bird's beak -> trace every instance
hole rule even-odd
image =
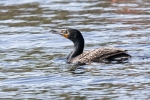
[[[54,33],[52,34],[57,34],[61,35],[61,32],[57,30],[51,30],[48,32]]]
[[[63,29],[59,31],[57,30],[50,30],[49,32],[53,33],[54,34],[58,34],[63,36],[67,38],[68,38],[68,34],[64,34],[64,30]]]

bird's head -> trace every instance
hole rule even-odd
[[[52,30],[50,31],[53,33],[58,34],[64,36],[64,37],[69,39],[74,42],[79,39],[82,38],[83,38],[83,37],[79,30],[75,29],[61,29],[60,31]]]

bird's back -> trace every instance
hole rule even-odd
[[[113,61],[113,60],[116,61],[126,60],[131,56],[127,54],[126,55],[126,50],[124,49],[117,48],[111,47],[102,47],[104,48],[99,48],[92,50],[84,52],[73,59],[72,58],[71,63],[79,63],[83,64],[87,63],[96,62]]]

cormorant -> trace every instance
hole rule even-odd
[[[76,29],[63,29],[59,31],[53,30],[51,30],[52,33],[59,34],[67,38],[73,42],[74,44],[74,50],[67,56],[66,61],[69,63],[81,64],[85,64],[93,62],[108,62],[115,61],[120,62],[127,61],[131,56],[125,52],[127,51],[127,50],[119,48],[111,47],[103,47],[88,51],[84,52],[83,53],[84,47],[84,39],[80,31]]]

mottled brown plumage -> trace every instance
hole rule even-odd
[[[99,48],[92,50],[84,52],[83,53],[84,45],[84,39],[82,35],[79,30],[73,29],[64,29],[59,32],[59,31],[52,30],[53,33],[57,33],[71,40],[74,44],[74,50],[68,55],[66,60],[67,60],[68,63],[83,64],[94,62],[108,62],[115,61],[120,62],[128,60],[131,56],[128,54],[127,54],[125,49],[118,48],[112,47],[105,47]]]
[[[114,61],[118,61],[127,60],[129,56],[128,54],[125,54],[126,50],[112,47],[102,47],[104,48],[99,48],[92,50],[84,52],[81,54],[77,56],[69,62],[73,63],[77,63],[76,62],[84,64],[84,63],[99,62],[103,62]],[[125,55],[127,55],[121,58],[120,57],[121,55],[119,57],[119,54],[121,54]],[[115,57],[115,55],[118,55],[118,57]],[[116,58],[113,58],[114,57]]]

